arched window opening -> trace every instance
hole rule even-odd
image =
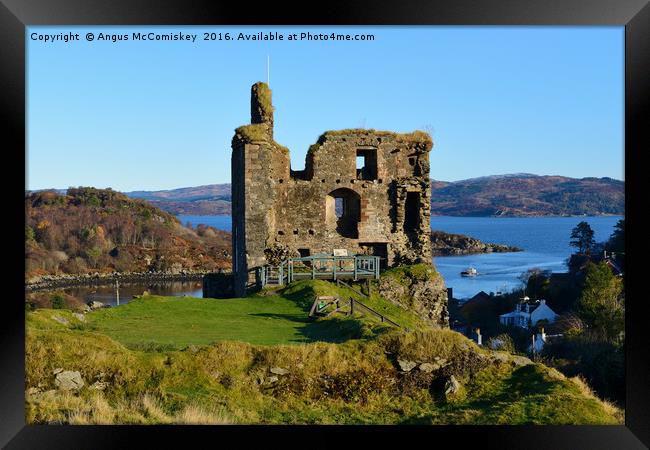
[[[335,229],[341,236],[353,239],[358,238],[358,223],[360,219],[360,196],[355,192],[346,188],[341,188],[328,193],[326,200],[326,221],[330,229]]]

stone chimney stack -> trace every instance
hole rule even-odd
[[[272,140],[273,138],[273,115],[272,94],[268,84],[261,82],[256,82],[251,89],[251,124],[264,124],[268,126],[268,132]]]

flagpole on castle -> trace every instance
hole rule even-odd
[[[271,86],[270,85],[270,57],[271,56],[267,55],[267,85]]]

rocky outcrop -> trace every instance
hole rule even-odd
[[[435,269],[433,265],[423,263],[410,266],[403,266],[388,270],[383,273],[379,281],[379,294],[386,299],[412,311],[436,327],[449,327],[449,315],[447,307],[447,291],[442,277]]]
[[[453,234],[440,231],[431,231],[432,252],[433,256],[446,256],[461,255],[481,253],[485,253],[518,252],[523,249],[513,246],[488,243],[484,243],[474,238],[459,234]]]

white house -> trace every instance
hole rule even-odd
[[[531,335],[532,340],[531,345],[528,346],[528,352],[540,353],[546,343],[553,342],[558,338],[562,338],[564,334],[547,335],[545,332],[544,327],[540,327],[540,331],[532,336]]]
[[[522,328],[526,328],[534,326],[541,320],[546,320],[550,323],[554,322],[557,316],[557,315],[551,308],[546,305],[546,301],[542,299],[532,304],[528,302],[529,298],[525,297],[523,302],[516,305],[514,311],[499,316],[501,324],[512,326],[517,326]]]

